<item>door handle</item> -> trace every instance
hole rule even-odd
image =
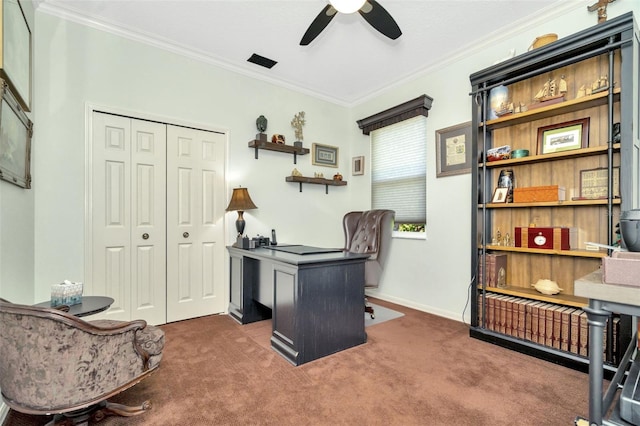
[[[188,238],[189,237],[189,233],[187,232],[183,232],[183,236],[184,238]]]
[[[144,233],[142,236],[143,239],[146,240],[149,238],[149,234],[148,233]]]

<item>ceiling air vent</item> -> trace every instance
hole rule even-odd
[[[251,56],[247,61],[264,67],[270,69],[278,62],[254,53]]]

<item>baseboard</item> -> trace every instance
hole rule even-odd
[[[421,311],[439,316],[459,322],[469,323],[468,317],[463,320],[459,312],[453,312],[444,310],[431,306],[415,303],[415,301],[408,300],[396,297],[371,289],[372,290],[366,289],[366,295],[372,297],[385,301]]]

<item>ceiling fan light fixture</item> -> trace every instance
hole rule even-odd
[[[329,2],[337,11],[341,13],[348,14],[353,13],[359,10],[364,4],[366,0],[329,0]]]

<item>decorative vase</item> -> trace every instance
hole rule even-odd
[[[497,187],[508,188],[506,200],[507,204],[513,202],[513,189],[515,186],[515,175],[511,169],[504,169],[506,170],[501,170],[499,175]]]

